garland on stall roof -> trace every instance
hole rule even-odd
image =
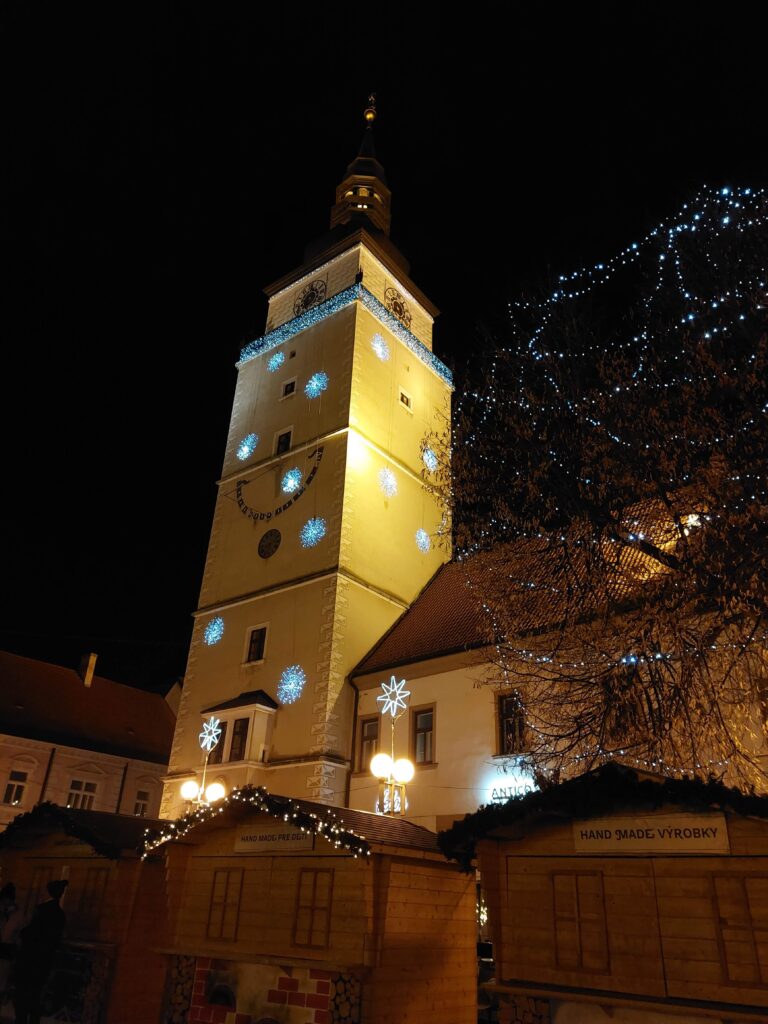
[[[760,796],[729,787],[711,777],[705,780],[695,776],[679,779],[644,776],[621,764],[611,762],[598,769],[543,790],[512,798],[503,804],[488,804],[438,834],[438,844],[443,855],[458,862],[463,870],[472,870],[476,842],[488,836],[493,830],[540,818],[586,819],[605,815],[628,808],[657,809],[666,805],[676,805],[699,811],[715,809],[768,820],[768,796]]]
[[[370,855],[370,845],[364,838],[345,828],[331,809],[318,813],[307,811],[292,799],[271,794],[263,787],[247,786],[234,790],[227,796],[211,804],[202,804],[192,812],[174,821],[163,823],[162,829],[146,829],[142,859],[165,843],[182,837],[201,824],[217,816],[234,804],[248,805],[273,817],[280,818],[305,832],[321,836],[335,846],[348,850],[354,857]]]
[[[77,811],[47,801],[38,805],[28,812],[17,815],[0,835],[0,848],[12,846],[17,838],[29,839],[30,830],[44,828],[47,835],[51,826],[59,829],[69,837],[77,839],[91,847],[96,854],[111,860],[119,860],[123,849],[130,849],[130,845],[104,841],[97,836],[95,832],[83,825]],[[105,815],[104,827],[109,829],[113,821],[120,822],[117,815]]]

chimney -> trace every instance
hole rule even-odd
[[[98,657],[97,653],[92,652],[82,656],[80,663],[78,674],[87,689],[91,686],[95,670],[96,662]]]

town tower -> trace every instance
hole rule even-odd
[[[441,522],[439,505],[424,487],[424,474],[436,470],[434,453],[423,450],[426,433],[447,428],[451,386],[450,372],[432,353],[432,325],[437,311],[409,279],[407,263],[389,239],[391,195],[373,144],[374,103],[367,108],[363,144],[336,191],[329,234],[307,248],[303,264],[267,289],[269,304],[265,335],[242,349],[227,444],[162,807],[163,817],[175,817],[186,808],[179,789],[184,781],[202,782],[203,755],[198,740],[204,720],[215,715],[223,731],[206,768],[206,785],[219,781],[227,791],[244,784],[265,785],[271,792],[343,805],[350,768],[355,699],[347,674],[402,613],[449,555],[450,523]]]

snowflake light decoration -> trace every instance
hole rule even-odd
[[[285,354],[281,351],[277,351],[271,356],[267,362],[267,368],[270,373],[274,373],[282,366],[285,361]]]
[[[371,343],[371,347],[378,358],[382,361],[388,361],[390,357],[390,350],[387,343],[380,333],[375,333]]]
[[[393,674],[390,683],[385,682],[380,685],[384,693],[377,697],[377,701],[382,705],[382,715],[391,714],[393,718],[396,717],[399,710],[406,711],[406,706],[405,701],[410,695],[410,691],[403,690],[406,680],[397,681]]]
[[[393,497],[397,495],[398,491],[397,479],[393,471],[387,467],[380,469],[378,476],[379,486],[384,495],[388,497]]]
[[[209,621],[205,627],[203,639],[206,645],[211,646],[219,642],[224,634],[224,621],[222,617],[218,616]]]
[[[294,467],[286,472],[282,479],[281,486],[282,491],[287,494],[295,493],[301,485],[302,481],[302,475],[301,471],[298,467]]]
[[[305,386],[305,395],[311,399],[318,397],[327,389],[329,381],[328,374],[323,371],[318,371],[311,376]]]
[[[302,547],[309,548],[316,546],[326,535],[327,528],[325,519],[321,517],[313,517],[308,520],[301,529],[299,534]]]
[[[306,680],[306,674],[300,665],[293,665],[286,668],[283,672],[278,683],[277,694],[278,700],[283,704],[291,704],[298,700],[302,693]]]
[[[220,724],[220,720],[212,716],[208,720],[203,723],[203,728],[199,736],[199,743],[202,749],[209,755],[221,738],[222,730]]]
[[[415,538],[417,548],[423,553],[428,553],[431,548],[431,539],[428,533],[422,527],[416,531]]]
[[[247,460],[252,454],[258,445],[259,441],[259,436],[255,433],[251,433],[242,439],[237,449],[236,454],[237,458],[242,461]]]
[[[439,463],[438,458],[434,451],[428,447],[424,451],[422,456],[425,467],[430,472],[434,472],[437,470]]]

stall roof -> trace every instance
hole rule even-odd
[[[160,821],[136,816],[68,808],[47,802],[37,805],[33,810],[15,817],[0,835],[0,850],[28,845],[33,840],[59,832],[90,845],[95,852],[110,859],[117,860],[127,853],[140,853],[143,846],[144,836],[147,829],[155,829],[161,825]]]
[[[567,820],[597,817],[625,809],[655,810],[664,806],[674,805],[695,811],[718,809],[738,814],[768,819],[768,797],[745,793],[713,779],[687,778],[670,778],[638,771],[616,762],[609,762],[599,768],[559,784],[512,799],[502,804],[489,804],[468,815],[438,835],[438,843],[445,856],[469,869],[475,854],[475,845],[478,840],[493,837],[497,831],[519,823],[551,822],[554,817]]]

